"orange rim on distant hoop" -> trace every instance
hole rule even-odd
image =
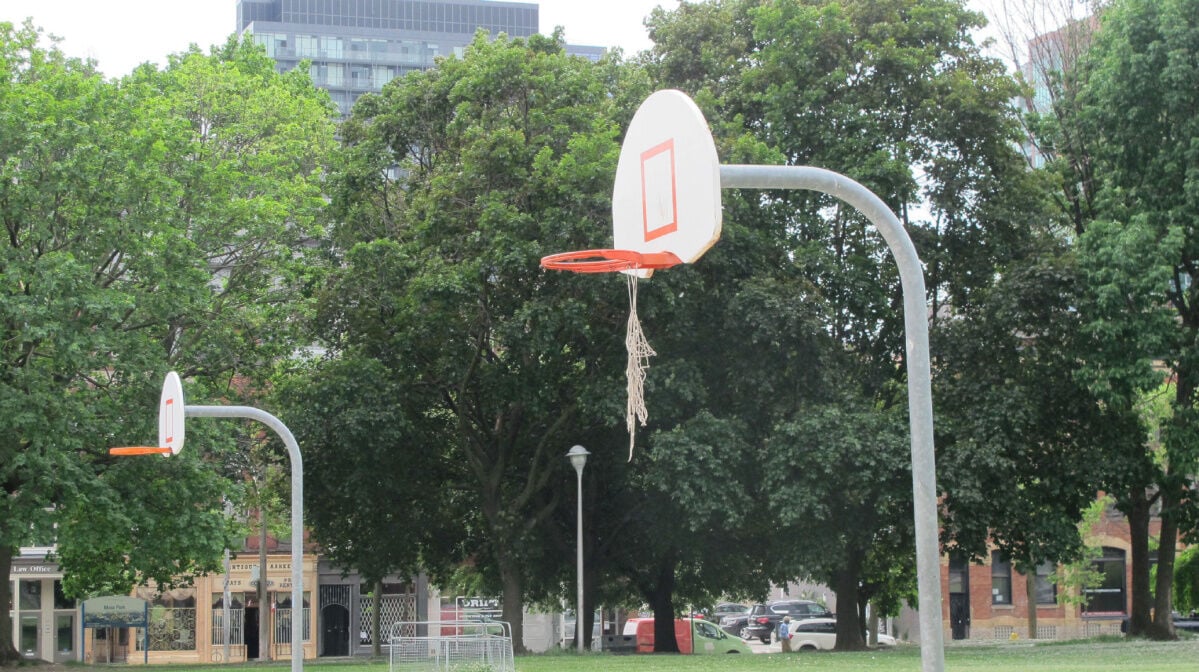
[[[171,447],[145,446],[136,446],[132,447],[116,447],[108,449],[111,455],[127,456],[132,455],[159,454],[168,454],[172,452]]]
[[[631,250],[605,249],[591,249],[559,253],[543,257],[540,262],[542,267],[553,270],[564,270],[580,273],[601,273],[640,269],[659,269],[672,267],[681,264],[682,260],[671,252],[644,253]]]

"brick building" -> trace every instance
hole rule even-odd
[[[1131,604],[1131,544],[1128,521],[1109,506],[1089,534],[1088,545],[1101,550],[1091,564],[1103,579],[1099,585],[1085,589],[1081,600],[1068,600],[1050,578],[1056,568],[1046,563],[1031,577],[1017,571],[1000,552],[992,550],[982,564],[969,563],[950,554],[942,558],[943,623],[952,640],[1028,639],[1030,601],[1036,601],[1037,639],[1068,639],[1120,633]],[[1154,518],[1150,525],[1150,535],[1158,535],[1161,520]],[[1033,600],[1029,599],[1028,583],[1034,581]]]

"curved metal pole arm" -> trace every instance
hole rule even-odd
[[[941,672],[944,668],[943,635],[936,489],[930,361],[928,346],[928,311],[922,264],[907,232],[890,208],[875,194],[859,183],[841,174],[821,168],[801,166],[721,165],[720,170],[721,188],[802,189],[818,191],[838,198],[859,210],[875,225],[887,243],[897,264],[903,289],[910,419],[913,491],[919,598],[920,631],[923,672]]]
[[[256,408],[243,406],[202,406],[184,405],[185,417],[239,418],[255,420],[267,426],[282,438],[287,448],[291,464],[291,571],[292,579],[291,672],[302,672],[304,654],[303,627],[305,618],[303,604],[303,574],[302,567],[304,538],[303,531],[303,466],[299,447],[293,435],[283,422],[268,412]],[[261,580],[265,581],[267,576],[262,576]]]

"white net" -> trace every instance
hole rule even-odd
[[[637,299],[638,277],[635,273],[626,273],[630,306],[630,313],[627,325],[626,337],[627,361],[626,371],[627,387],[627,404],[626,423],[630,438],[629,451],[629,461],[632,459],[635,442],[635,428],[638,421],[644,427],[648,417],[644,394],[644,385],[650,357],[656,354],[648,342],[641,327],[637,312]]]
[[[508,623],[496,621],[418,621],[396,623],[390,629],[387,646],[389,650],[389,672],[515,672],[511,629]]]

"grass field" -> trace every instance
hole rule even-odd
[[[1127,672],[1193,672],[1199,669],[1199,638],[1190,637],[1178,642],[1153,642],[1112,638],[1071,642],[1036,643],[1024,642],[946,647],[946,672],[1101,672],[1109,670]],[[564,652],[521,656],[516,659],[516,672],[748,672],[796,670],[818,672],[921,672],[921,661],[919,648],[909,645],[892,650],[851,653],[811,653],[708,656],[684,656],[665,654],[619,655]],[[290,666],[285,662],[264,665],[150,666],[162,672],[286,672]],[[388,672],[387,661],[307,661],[304,668],[316,672]],[[462,672],[487,672],[488,668],[471,666]],[[93,668],[81,665],[74,668]]]

